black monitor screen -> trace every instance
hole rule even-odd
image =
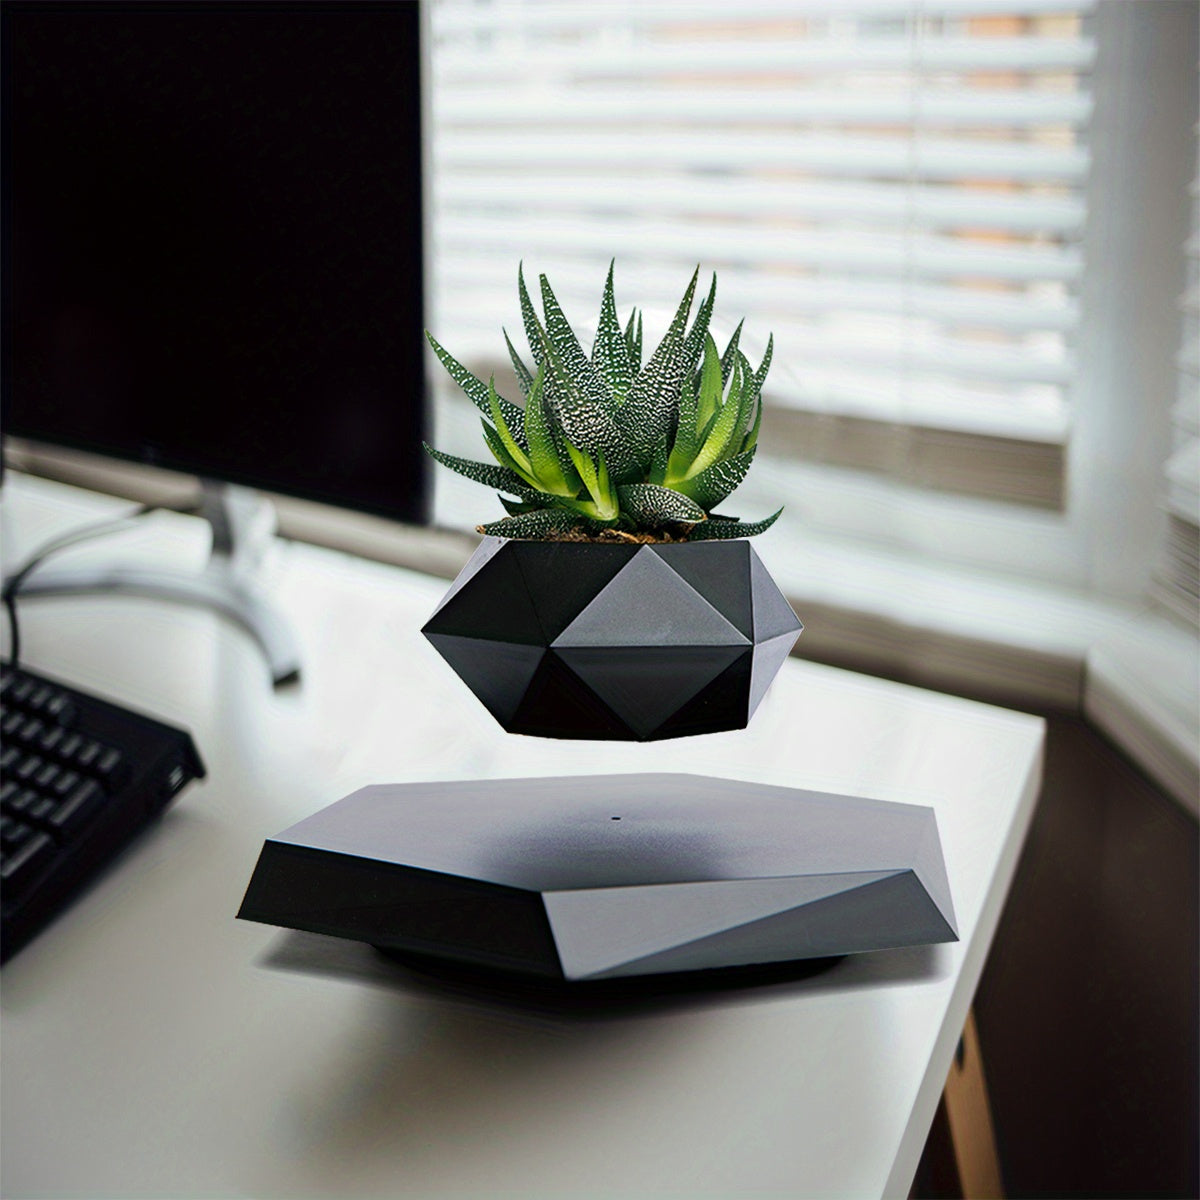
[[[426,473],[420,447],[426,417],[423,354],[419,11],[417,3],[6,3],[1,7],[3,60],[5,317],[4,420],[8,432],[411,520],[425,519]]]

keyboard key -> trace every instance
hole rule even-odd
[[[40,799],[37,793],[27,788],[20,788],[11,799],[6,802],[6,807],[15,814],[26,814]]]
[[[31,746],[45,729],[44,724],[36,718],[30,717],[23,722],[21,726],[16,729],[13,735],[14,740],[25,746]]]
[[[15,776],[21,780],[27,782],[39,771],[43,764],[43,760],[34,754],[23,757],[14,770]]]
[[[0,786],[0,804],[7,805],[10,800],[19,792],[20,788],[19,784],[14,780],[9,779],[3,782]]]
[[[66,770],[55,781],[52,789],[53,793],[59,797],[66,796],[80,781],[80,776],[74,771]]]
[[[70,759],[74,757],[85,740],[78,733],[73,733],[66,736],[58,748],[58,753],[64,758]]]
[[[56,725],[48,728],[44,731],[38,741],[38,750],[44,754],[55,752],[62,742],[66,735],[64,730]]]
[[[28,700],[28,706],[35,711],[41,712],[55,696],[57,692],[48,685],[43,684],[33,689]]]
[[[48,797],[35,797],[34,801],[29,805],[26,814],[29,818],[40,823],[51,819],[58,806],[55,800]]]
[[[6,714],[0,724],[0,733],[6,739],[14,736],[16,732],[24,723],[26,718],[23,713],[17,711],[13,711]]]
[[[69,727],[75,723],[77,714],[76,707],[66,695],[59,693],[46,705],[45,712],[46,716],[54,720],[58,726]]]
[[[87,780],[74,790],[57,808],[50,818],[49,823],[52,830],[66,837],[72,836],[90,820],[92,816],[102,808],[105,801],[105,792],[95,780]]]
[[[96,765],[96,773],[103,779],[107,781],[113,780],[122,772],[123,758],[119,751],[114,748],[108,748],[101,756]]]
[[[16,683],[11,687],[9,693],[4,699],[16,706],[24,706],[37,685],[30,677],[18,678]]]
[[[56,848],[51,838],[45,834],[37,834],[11,853],[5,853],[0,859],[0,881],[9,895],[22,889],[53,859]]]
[[[100,743],[89,738],[83,742],[73,757],[76,765],[87,770],[91,770],[94,764],[100,756],[104,749]]]
[[[0,839],[7,849],[13,850],[24,844],[35,832],[31,826],[21,822],[11,821]],[[9,818],[0,818],[1,821]]]
[[[39,789],[44,791],[51,788],[61,776],[61,768],[55,763],[48,761],[34,777],[34,783]]]
[[[0,771],[7,773],[14,770],[21,758],[21,751],[18,747],[9,745],[5,747],[0,753]]]

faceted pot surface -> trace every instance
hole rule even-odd
[[[422,630],[426,637],[507,731],[554,738],[652,740],[745,728],[803,627],[747,540],[636,545],[509,540],[485,538]]]

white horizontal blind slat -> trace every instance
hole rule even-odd
[[[435,148],[434,166],[487,168],[520,162],[527,172],[550,169],[637,170],[667,161],[682,169],[780,169],[866,178],[911,173],[933,180],[969,178],[1008,182],[1079,182],[1087,172],[1088,153],[1079,148],[924,137],[914,143],[893,137],[874,137],[863,134],[829,135],[798,134],[782,139],[767,133],[741,133],[718,151],[711,130],[632,129],[586,133],[540,128],[531,132],[502,128],[470,133],[447,128]]]
[[[447,9],[439,18],[439,32],[445,35],[477,35],[481,33],[505,31],[537,35],[583,28],[594,23],[594,11],[590,6],[570,5],[485,8],[469,5]],[[1095,0],[922,0],[921,12],[928,17],[1040,16],[1087,12]],[[844,15],[848,7],[847,0],[756,0],[752,11],[759,20],[799,20]],[[676,0],[674,11],[695,20],[728,22],[731,15],[729,0]],[[855,0],[852,10],[856,15],[904,20],[912,11],[913,0]],[[622,18],[631,27],[662,20],[662,12],[670,11],[666,5],[644,8],[633,0],[624,0]],[[606,5],[616,7],[620,0],[606,0]]]
[[[701,214],[745,222],[762,217],[811,223],[832,219],[911,229],[976,227],[1002,233],[1040,234],[1051,237],[1076,237],[1081,232],[1087,209],[1077,194],[1010,193],[988,190],[967,190],[948,185],[801,179],[760,172],[750,189],[743,178],[709,176],[701,189],[686,173],[656,169],[651,185],[633,195],[625,181],[602,170],[553,170],[518,173],[507,167],[494,170],[442,169],[438,181],[439,211],[466,213],[507,208],[519,212],[535,207],[539,213],[655,214],[681,218]],[[494,214],[510,220],[512,212]]]
[[[883,125],[893,124],[896,116],[895,95],[875,92],[857,93],[825,86],[802,91],[773,87],[768,106],[761,90],[722,88],[719,92],[704,88],[635,86],[614,90],[606,87],[579,85],[547,109],[536,94],[499,92],[493,79],[452,88],[441,104],[440,115],[449,128],[456,120],[471,125],[484,103],[495,126],[533,124],[542,129],[559,126],[590,127],[638,120],[651,111],[657,120],[727,125],[776,125],[800,122],[828,122]],[[1051,91],[1019,92],[998,88],[985,90],[952,89],[918,98],[919,118],[928,125],[970,125],[979,128],[1081,123],[1091,114],[1091,98],[1084,93]]]
[[[1168,529],[1155,580],[1155,593],[1174,611],[1195,623],[1200,623],[1200,322],[1197,317],[1200,288],[1200,190],[1194,182],[1189,189],[1192,197],[1192,234],[1185,246],[1187,261],[1186,289],[1180,299],[1181,321],[1181,347],[1177,356],[1178,378],[1176,398],[1171,410],[1172,448],[1163,469],[1163,501],[1168,517]]]
[[[1073,333],[1081,319],[1077,301],[1063,296],[1045,300],[996,292],[965,293],[960,287],[936,283],[907,283],[897,280],[852,278],[818,279],[799,292],[790,281],[766,276],[747,281],[736,274],[727,285],[722,278],[720,289],[722,310],[754,313],[755,323],[773,330],[801,315],[811,319],[859,313],[908,316],[946,327],[992,327],[1004,330]],[[510,309],[514,275],[509,265],[484,262],[475,268],[461,265],[448,269],[442,283],[457,295],[472,294],[472,310],[457,317],[463,327],[476,322],[494,339],[496,319]],[[564,262],[555,271],[555,286],[580,296],[596,290],[594,265]],[[650,309],[667,310],[678,298],[666,290],[656,291],[651,277],[637,293]],[[624,261],[627,291],[638,273],[635,262],[630,268]]]
[[[615,256],[619,315],[634,301],[647,309],[647,339],[657,338],[694,264],[719,272],[718,319],[748,316],[745,346],[760,349],[773,329],[777,348],[766,399],[779,406],[1061,443],[1069,423],[1089,156],[1084,133],[1093,108],[1086,75],[1096,53],[1086,24],[1091,1],[908,0],[749,0],[735,8],[708,0],[617,0],[600,7],[561,0],[437,0],[432,9],[433,318],[441,341],[462,356],[502,361],[501,323],[521,342],[514,281],[519,258],[531,280],[546,270],[573,323],[594,322],[605,269]]]
[[[885,69],[911,69],[914,57],[910,40],[904,35],[869,39],[838,37],[821,40],[772,36],[768,33],[736,42],[694,42],[639,40],[634,46],[622,39],[584,41],[557,46],[541,67],[550,76],[571,71],[586,79],[627,71],[633,66],[644,72],[704,72],[719,78],[766,72],[825,73]],[[991,71],[1042,72],[1078,71],[1091,67],[1095,47],[1085,38],[998,37],[983,39],[946,37],[924,44],[919,65],[925,70],[970,72]],[[436,81],[454,78],[508,80],[528,77],[531,56],[543,51],[540,35],[532,33],[510,38],[496,37],[496,49],[464,42],[445,51],[435,62]],[[737,16],[744,21],[747,11],[742,8]],[[681,11],[675,21],[686,21]]]

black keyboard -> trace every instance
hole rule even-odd
[[[205,769],[188,733],[22,669],[2,668],[0,675],[0,963],[14,955],[75,897],[87,880],[116,855],[192,779],[204,777]]]

